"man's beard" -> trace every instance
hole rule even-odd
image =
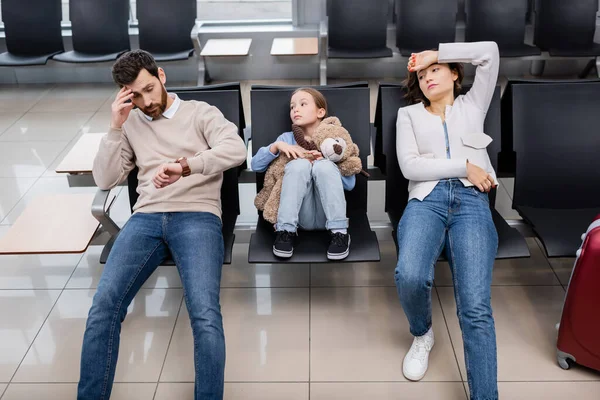
[[[162,115],[166,109],[168,96],[167,92],[164,86],[165,85],[161,85],[162,92],[161,93],[161,104],[152,103],[149,107],[145,107],[142,111],[146,115],[155,119]]]

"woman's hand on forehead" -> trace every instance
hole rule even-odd
[[[413,53],[409,59],[408,63],[407,68],[409,72],[418,72],[427,68],[433,64],[438,63],[438,52],[429,50],[423,52],[417,53]]]

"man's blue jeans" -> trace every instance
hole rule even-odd
[[[127,308],[143,284],[170,252],[177,266],[183,285],[185,301],[190,317],[194,340],[195,384],[195,399],[210,400],[223,399],[225,356],[225,344],[219,298],[221,274],[224,252],[221,221],[215,214],[203,212],[134,214],[123,228],[115,242],[104,269],[88,317],[83,343],[78,400],[109,400],[117,363],[121,325],[127,313]]]
[[[444,246],[452,273],[458,317],[463,336],[468,381],[472,400],[493,400],[498,398],[497,383],[497,365],[495,329],[491,305],[491,285],[493,264],[497,252],[498,238],[489,207],[488,195],[472,187],[466,187],[457,179],[440,181],[431,193],[422,201],[415,199],[410,200],[398,225],[398,237],[399,253],[395,276],[396,284],[401,303],[410,325],[410,331],[415,336],[424,335],[432,325],[431,294],[436,262]]]

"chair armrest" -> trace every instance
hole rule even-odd
[[[319,53],[321,57],[322,58],[326,57],[327,53],[328,45],[328,19],[326,16],[325,19],[320,22],[319,29],[319,42],[320,46]]]
[[[324,20],[321,21],[319,27],[319,36],[322,40],[325,36],[326,39],[328,32],[328,17],[325,17]]]
[[[119,226],[111,219],[106,208],[106,205],[110,194],[110,190],[106,190],[98,189],[93,201],[91,210],[92,214],[101,224],[104,229],[112,236],[117,235],[120,230]]]
[[[196,21],[191,31],[190,36],[191,39],[194,47],[194,50],[197,56],[199,56],[202,50],[199,38],[199,31],[201,26],[200,22]]]

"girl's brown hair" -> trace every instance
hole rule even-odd
[[[305,92],[311,95],[313,98],[318,109],[322,109],[321,108],[325,110],[325,117],[329,116],[328,115],[328,111],[327,102],[323,94],[317,90],[313,88],[306,87],[304,88],[299,88],[295,90],[292,94],[292,96],[301,91]]]
[[[403,82],[407,90],[405,97],[410,105],[422,102],[425,106],[429,106],[430,102],[420,88],[418,76],[418,72],[409,72],[408,76]],[[464,77],[464,66],[460,63],[448,63],[449,69],[457,73],[458,77],[454,83],[454,97],[456,98],[460,94],[462,81]]]

